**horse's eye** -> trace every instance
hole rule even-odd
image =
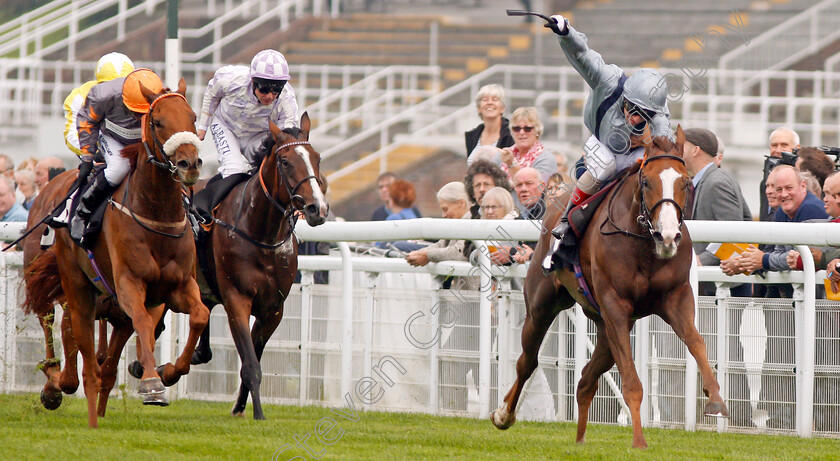
[[[285,158],[280,158],[280,161],[281,163],[284,167],[289,165],[289,163],[287,159]]]
[[[642,177],[641,186],[646,189],[649,188],[649,182],[647,178],[643,178]]]
[[[163,127],[162,123],[158,120],[154,120],[153,122],[155,127],[157,128],[161,128]]]

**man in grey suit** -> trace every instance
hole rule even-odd
[[[736,179],[727,170],[717,167],[714,161],[718,148],[718,143],[715,134],[708,130],[697,128],[685,129],[686,140],[683,155],[689,175],[691,176],[695,191],[691,219],[719,221],[747,221],[753,218]],[[705,249],[708,243],[698,242],[693,245],[700,265],[709,266],[720,264],[720,260]],[[751,296],[749,285],[740,285],[732,288],[732,295],[737,296]],[[715,291],[713,284],[703,284],[699,294],[713,296]]]

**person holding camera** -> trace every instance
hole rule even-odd
[[[763,178],[760,184],[760,206],[759,217],[761,221],[765,221],[772,216],[775,211],[770,209],[765,195],[766,181],[771,171],[777,166],[782,164],[795,166],[796,158],[794,151],[800,149],[800,137],[793,129],[786,127],[779,127],[770,134],[769,141],[769,155],[765,157]]]

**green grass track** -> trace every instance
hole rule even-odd
[[[296,459],[407,460],[471,459],[480,460],[531,460],[554,459],[589,460],[686,460],[690,459],[829,460],[840,459],[840,439],[803,439],[791,436],[727,434],[646,428],[648,451],[631,450],[631,430],[627,427],[589,425],[586,444],[574,444],[574,424],[519,422],[506,432],[495,429],[489,421],[411,414],[364,412],[339,414],[327,408],[264,405],[267,421],[252,421],[249,405],[246,418],[229,417],[230,404],[180,400],[165,408],[144,406],[136,399],[111,399],[107,417],[100,419],[100,429],[93,430],[86,428],[86,407],[83,399],[66,397],[61,407],[53,412],[43,409],[36,394],[0,395],[0,460],[66,460],[70,461],[219,459],[244,460]],[[306,438],[310,453],[296,444]],[[291,449],[277,453],[286,444]]]

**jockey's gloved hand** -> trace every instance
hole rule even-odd
[[[560,36],[564,36],[568,34],[569,31],[567,25],[567,21],[563,16],[558,14],[559,15],[552,15],[549,22],[544,25],[544,27],[551,29],[554,33]]]
[[[79,173],[78,177],[80,182],[88,180],[87,179],[94,167],[94,161],[87,161],[83,160],[79,166]]]

